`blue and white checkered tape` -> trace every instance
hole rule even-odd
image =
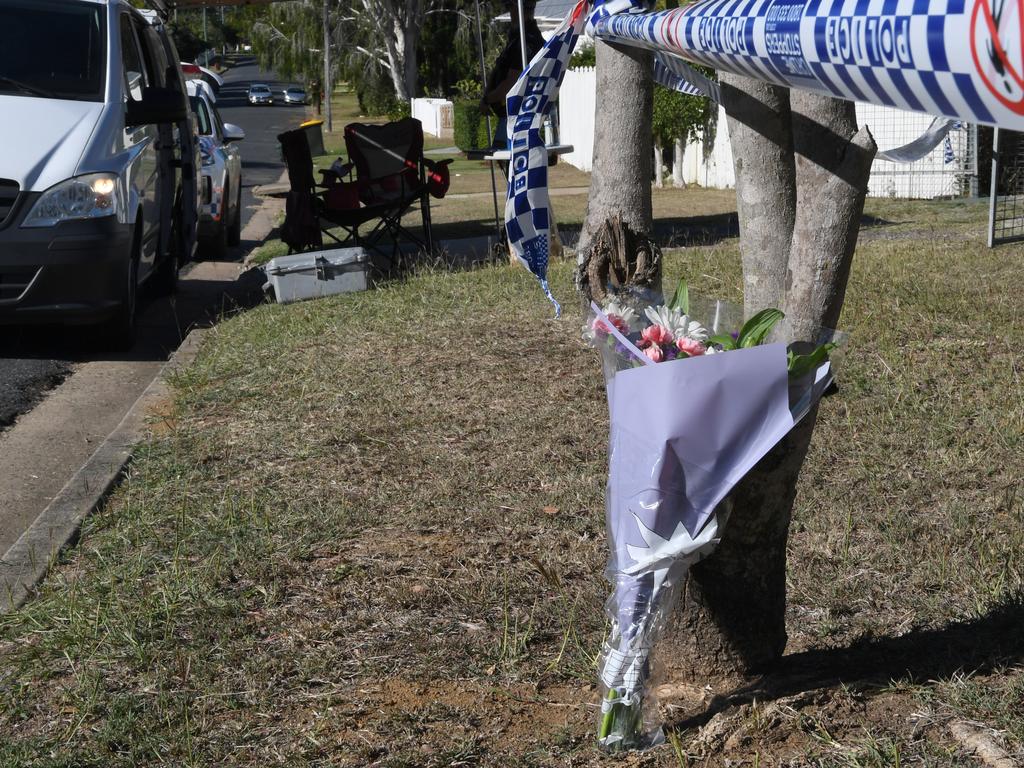
[[[1021,39],[1024,0],[711,0],[705,0],[687,7],[654,13],[610,15],[593,24],[597,38],[673,53],[700,64],[793,88],[813,90],[832,96],[1024,131],[1024,52]]]
[[[509,141],[512,153],[505,223],[513,253],[535,274],[554,303],[547,282],[549,203],[547,188],[547,155],[541,127],[545,110],[557,94],[576,40],[583,30],[603,40],[647,48],[656,52],[655,76],[660,83],[686,93],[700,93],[719,101],[717,86],[680,59],[789,87],[815,91],[832,96],[943,116],[919,141],[879,156],[899,162],[918,150],[913,144],[936,146],[961,121],[990,124],[1013,130],[1024,130],[1024,0],[704,0],[683,8],[651,13],[637,0],[580,1],[537,55],[508,95]]]

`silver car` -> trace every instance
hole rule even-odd
[[[126,0],[0,0],[0,28],[5,32],[0,53],[0,247],[0,323],[71,322],[106,324],[97,337],[111,346],[129,346],[136,332],[137,289],[144,280],[162,292],[174,291],[179,262],[189,259],[195,234],[196,181],[195,148],[184,80],[178,66],[179,58],[161,17],[141,14]]]
[[[236,143],[246,138],[244,131],[236,125],[223,122],[206,89],[193,80],[187,83],[190,103],[197,119],[202,170],[198,230],[200,256],[212,260],[222,260],[229,245],[236,245],[240,242],[241,220],[241,157]]]
[[[273,95],[270,87],[265,84],[253,83],[248,90],[248,99],[250,104],[255,105],[262,104],[269,105],[273,105]]]
[[[287,104],[296,104],[303,105],[307,103],[307,95],[305,90],[301,87],[293,86],[283,90],[284,102]]]

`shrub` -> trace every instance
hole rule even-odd
[[[569,64],[569,69],[573,69],[596,66],[596,46],[592,44],[579,47],[571,58]]]
[[[466,100],[454,102],[453,107],[453,131],[455,144],[462,150],[482,149],[490,146],[490,137],[487,132],[487,122],[484,116],[480,114],[478,102]],[[492,121],[492,128],[496,121],[495,117]]]
[[[382,116],[389,115],[399,102],[395,96],[393,86],[389,79],[373,74],[365,77],[357,85],[357,96],[361,111],[368,116]]]
[[[479,100],[482,95],[482,86],[478,80],[470,78],[458,81],[454,86],[455,96],[457,100]]]
[[[409,102],[400,101],[396,99],[386,115],[390,121],[396,121],[411,116],[411,106]]]

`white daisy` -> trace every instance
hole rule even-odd
[[[629,333],[633,330],[634,324],[639,320],[639,316],[633,308],[614,299],[610,299],[605,306],[603,310],[606,315],[615,315],[621,318],[629,327]]]
[[[673,338],[677,339],[685,336],[696,341],[705,341],[709,335],[707,329],[702,325],[677,309],[671,309],[665,305],[655,307],[649,307],[645,309],[645,315],[654,324],[664,327],[672,334]]]

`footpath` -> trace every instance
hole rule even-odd
[[[221,262],[206,261],[190,264],[181,274],[178,292],[170,302],[153,302],[140,318],[140,344],[122,359],[106,357],[77,364],[72,374],[40,403],[0,436],[0,536],[0,614],[23,604],[60,550],[75,538],[82,521],[99,504],[121,476],[134,445],[145,435],[150,418],[168,398],[166,379],[174,371],[188,364],[198,351],[200,330],[234,308],[258,287],[240,261]],[[247,251],[261,244],[272,232],[283,208],[283,201],[265,197],[241,233]],[[163,349],[177,345],[177,349],[167,361]]]

